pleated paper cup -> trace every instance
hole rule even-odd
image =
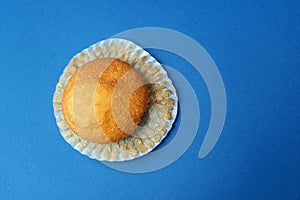
[[[130,41],[117,38],[111,38],[99,42],[82,51],[73,57],[65,69],[58,82],[53,99],[54,113],[60,132],[63,137],[72,147],[88,157],[102,161],[121,161],[130,160],[144,155],[153,150],[156,146],[160,144],[170,130],[177,114],[177,108],[178,100],[175,89],[165,70],[163,68],[160,63],[155,60],[150,54],[139,46]],[[119,141],[106,144],[100,144],[87,141],[76,134],[70,127],[63,116],[62,107],[62,99],[65,88],[70,78],[78,68],[87,63],[100,58],[116,58],[128,63],[136,69],[143,78],[148,87],[149,96],[149,100],[147,108],[136,129],[130,135]]]

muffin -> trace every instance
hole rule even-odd
[[[148,90],[140,74],[129,64],[118,59],[110,58],[100,58],[83,65],[74,72],[64,90],[62,101],[62,109],[64,117],[71,129],[82,138],[90,142],[97,143],[104,143],[115,142],[126,137],[133,132],[140,120],[146,108],[148,100]],[[134,90],[133,93],[129,91]],[[130,96],[128,100],[128,93]],[[129,114],[123,114],[127,112]]]
[[[147,154],[160,144],[170,130],[177,114],[177,106],[178,100],[174,86],[161,64],[146,51],[132,42],[127,40],[116,38],[111,38],[99,42],[82,51],[73,57],[66,67],[57,84],[53,99],[54,113],[59,130],[64,139],[75,149],[91,158],[101,161],[122,161],[134,159]]]

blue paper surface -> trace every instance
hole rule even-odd
[[[39,2],[31,1],[10,3],[6,1],[0,2],[0,81],[1,87],[0,100],[0,199],[300,199],[300,106],[299,102],[300,96],[300,5],[299,1],[248,1],[178,1],[59,1]],[[197,94],[201,109],[201,120],[197,135],[193,143],[181,158],[171,165],[158,171],[144,174],[131,174],[114,170],[77,152],[63,140],[56,125],[52,105],[52,97],[59,77],[72,56],[94,43],[129,29],[149,26],[170,28],[181,32],[193,38],[204,47],[216,63],[223,78],[227,96],[227,114],[224,128],[218,143],[210,154],[202,160],[198,159],[198,153],[207,129],[210,117],[210,106],[209,95],[204,82],[189,63],[173,54],[153,49],[147,49],[160,62],[168,65],[181,72],[190,82]],[[177,120],[173,129],[162,145],[166,145],[173,138],[181,120]]]

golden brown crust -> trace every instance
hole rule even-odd
[[[127,63],[117,59],[107,58],[102,58],[86,63],[75,71],[65,88],[62,101],[62,107],[64,118],[72,130],[81,137],[88,141],[98,143],[103,143],[114,142],[124,138],[134,131],[146,108],[148,100],[148,90],[142,78],[134,68]]]
[[[78,71],[75,71],[73,75],[69,80],[69,81],[64,90],[62,101],[62,110],[65,120],[73,131],[76,132],[76,127],[74,123],[73,110],[73,94],[76,77],[78,73]]]

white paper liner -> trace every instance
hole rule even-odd
[[[81,153],[99,161],[119,161],[130,160],[145,155],[151,151],[164,139],[171,128],[177,114],[177,108],[178,100],[175,89],[165,70],[163,68],[160,63],[155,60],[148,52],[132,42],[127,40],[116,38],[111,38],[99,42],[93,45],[74,56],[71,60],[61,76],[57,85],[53,99],[54,113],[60,132],[64,139],[75,149]],[[66,84],[76,69],[86,63],[99,58],[117,58],[130,64],[139,72],[149,86],[149,102],[147,110],[141,120],[137,129],[130,135],[123,139],[113,143],[103,144],[92,143],[83,139],[72,131],[64,118],[62,111],[62,98]]]

